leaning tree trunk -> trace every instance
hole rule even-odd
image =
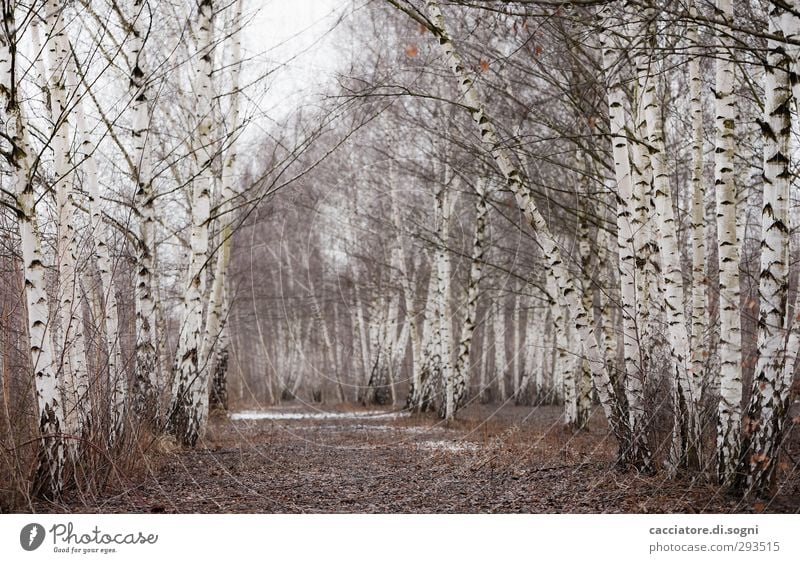
[[[762,219],[759,328],[758,335],[758,359],[754,376],[752,394],[743,423],[743,433],[740,474],[745,476],[741,486],[747,495],[771,496],[787,416],[791,370],[785,370],[787,329],[786,322],[789,275],[787,259],[789,255],[788,211],[791,180],[790,166],[791,102],[790,60],[782,41],[770,38],[768,42],[767,64],[765,68],[765,100],[763,129],[764,145],[764,185]],[[783,26],[788,20],[782,4],[771,3],[769,15],[769,36],[784,34]]]
[[[209,244],[210,194],[213,182],[212,162],[214,158],[211,131],[213,123],[212,100],[213,95],[211,78],[213,41],[212,22],[213,13],[212,0],[201,0],[198,9],[198,34],[200,54],[196,71],[195,87],[198,148],[196,154],[198,173],[192,184],[191,229],[190,247],[191,254],[188,272],[188,284],[184,297],[182,320],[176,358],[176,366],[170,413],[170,426],[182,443],[193,447],[205,431],[204,397],[208,394],[208,382],[207,371],[199,369],[203,308],[204,276]]]
[[[45,273],[36,216],[32,166],[34,151],[28,140],[27,124],[18,97],[19,92],[15,74],[17,46],[15,11],[15,3],[7,2],[2,5],[2,29],[0,33],[0,94],[5,110],[5,133],[12,149],[7,157],[12,168],[15,202],[20,234],[27,316],[28,343],[38,410],[38,427],[40,442],[38,465],[33,485],[33,493],[51,498],[59,498],[63,489],[63,473],[65,462],[63,435],[64,417],[58,391],[59,387],[49,321],[50,312],[46,290]]]
[[[733,39],[729,37],[730,31],[727,26],[717,31],[717,43],[720,48],[716,61],[716,80],[715,175],[716,204],[719,268],[720,352],[720,396],[718,408],[717,443],[717,476],[721,484],[730,484],[736,476],[741,415],[742,387],[742,368],[739,265],[739,248],[737,238],[737,214],[734,160],[736,148],[735,118],[736,111]],[[733,23],[733,0],[718,0],[717,11],[725,22]]]

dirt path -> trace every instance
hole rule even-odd
[[[470,407],[456,425],[448,429],[433,417],[414,417],[389,411],[318,412],[307,406],[290,406],[214,419],[205,441],[195,451],[174,450],[152,459],[141,483],[121,488],[103,501],[82,499],[65,506],[44,508],[78,512],[290,512],[737,512],[760,511],[797,512],[800,508],[800,480],[795,474],[775,501],[746,506],[720,494],[714,486],[701,482],[667,480],[665,473],[647,477],[617,471],[613,465],[613,448],[598,412],[588,432],[573,433],[561,428],[558,408],[505,407],[501,411],[485,406]]]

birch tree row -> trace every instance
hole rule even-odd
[[[245,23],[243,2],[186,4],[88,1],[66,3],[49,0],[30,3],[3,1],[0,40],[0,92],[3,102],[2,218],[8,236],[3,248],[10,267],[3,282],[22,276],[14,292],[4,292],[3,344],[3,441],[9,450],[1,473],[20,480],[19,493],[56,499],[69,490],[99,481],[98,451],[122,466],[147,447],[148,437],[170,432],[181,444],[194,445],[205,430],[212,382],[216,404],[226,406],[227,330],[231,291],[226,277],[238,200],[254,195],[252,186],[243,185],[236,153],[247,117],[242,113],[242,29]],[[8,366],[10,339],[16,333],[17,363]],[[263,78],[250,76],[251,86]]]
[[[576,429],[605,424],[617,443],[619,465],[646,473],[662,471],[671,476],[700,472],[746,495],[768,497],[793,467],[782,452],[795,420],[797,336],[793,266],[796,256],[790,190],[796,179],[798,49],[796,8],[780,3],[608,2],[590,6],[497,2],[386,1],[363,11],[353,32],[359,54],[341,80],[343,92],[376,118],[349,139],[346,152],[315,172],[296,213],[281,226],[248,225],[257,247],[232,260],[245,272],[255,267],[260,252],[280,261],[282,274],[236,307],[238,327],[259,326],[236,347],[261,346],[262,366],[242,368],[237,398],[256,403],[263,399],[340,400],[396,405],[417,412],[433,411],[448,421],[478,402],[561,404],[563,422]],[[283,302],[282,311],[263,323],[268,306]],[[292,228],[310,210],[313,221]],[[313,256],[310,264],[299,264],[297,254]]]

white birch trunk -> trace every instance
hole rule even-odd
[[[241,124],[239,87],[242,62],[242,42],[241,31],[243,0],[237,0],[234,7],[230,40],[230,77],[231,87],[229,111],[223,128],[231,132],[228,137],[227,148],[221,174],[221,200],[219,206],[222,226],[214,282],[210,297],[221,295],[214,303],[213,308],[210,302],[203,345],[205,362],[211,373],[211,380],[209,401],[211,407],[227,410],[227,382],[226,377],[229,352],[227,348],[226,323],[229,312],[230,302],[227,296],[227,268],[229,264],[232,240],[233,211],[231,207],[236,194],[235,187],[239,128]]]
[[[624,94],[620,80],[611,73],[621,57],[605,31],[601,37],[602,54],[604,70],[608,84],[607,91],[615,177],[617,190],[616,196],[617,216],[617,242],[621,291],[621,311],[623,330],[623,372],[620,376],[627,403],[627,421],[631,431],[628,458],[647,472],[651,470],[651,455],[645,432],[645,412],[643,398],[643,377],[637,318],[637,236],[641,237],[641,233],[634,229],[635,205],[632,174],[625,122]],[[604,30],[608,26],[601,11],[600,18]]]
[[[420,377],[422,346],[417,323],[417,317],[412,280],[408,270],[407,261],[405,229],[400,218],[396,199],[392,190],[392,215],[395,228],[398,233],[396,265],[399,270],[405,311],[405,323],[408,328],[408,333],[411,343],[412,364],[408,395],[406,402],[406,408],[412,405],[420,388]]]
[[[692,258],[691,349],[691,359],[693,375],[696,381],[696,387],[702,396],[707,386],[705,374],[708,352],[705,346],[705,337],[708,325],[706,306],[706,290],[707,286],[705,236],[705,187],[703,177],[704,156],[703,97],[700,64],[701,56],[698,40],[698,27],[696,22],[690,22],[687,32],[690,51],[689,70],[690,106],[692,133],[691,202]],[[697,18],[697,10],[693,1],[690,7],[690,17]]]
[[[78,288],[76,224],[74,214],[73,176],[70,158],[70,129],[69,118],[72,110],[68,106],[67,66],[69,46],[62,17],[63,3],[56,0],[48,0],[46,7],[47,32],[44,49],[47,54],[50,76],[45,86],[50,96],[50,117],[53,124],[51,144],[54,156],[55,189],[58,213],[58,241],[57,250],[59,313],[62,336],[63,364],[62,379],[66,430],[75,436],[81,436],[88,428],[88,374],[83,327],[82,305]],[[77,458],[78,441],[71,441],[69,450],[73,459]]]
[[[63,473],[65,462],[63,434],[65,427],[64,417],[59,390],[58,373],[55,361],[49,321],[50,312],[46,290],[45,272],[37,224],[34,187],[31,176],[32,170],[33,149],[29,142],[25,117],[19,101],[18,83],[15,75],[16,61],[16,24],[13,4],[3,5],[2,16],[3,28],[0,32],[0,92],[6,116],[5,132],[11,144],[10,162],[13,172],[14,194],[20,235],[27,315],[28,343],[36,397],[40,446],[37,469],[33,486],[34,492],[46,497],[59,498],[63,489]]]
[[[506,338],[505,331],[505,320],[504,309],[502,300],[498,295],[493,302],[493,313],[492,320],[494,339],[494,353],[495,377],[497,381],[498,395],[499,399],[503,402],[507,400],[506,383],[507,359],[505,342]]]
[[[765,100],[763,129],[764,145],[764,184],[762,218],[759,331],[758,336],[758,359],[754,375],[752,394],[743,424],[742,464],[741,473],[746,475],[744,489],[746,494],[771,497],[774,478],[781,453],[780,448],[789,407],[788,402],[791,370],[785,370],[787,333],[787,307],[789,274],[787,261],[789,246],[788,211],[791,180],[790,163],[791,105],[790,59],[782,41],[769,38],[765,82]],[[769,31],[771,35],[782,35],[789,19],[781,4],[771,3],[769,7]]]
[[[612,381],[616,381],[618,376],[616,367],[617,357],[616,338],[614,328],[614,314],[611,306],[612,300],[611,291],[616,285],[616,272],[617,268],[613,260],[608,260],[608,245],[609,236],[607,231],[601,228],[598,233],[597,240],[597,258],[601,275],[598,279],[606,282],[600,287],[599,304],[599,309],[601,329],[601,344],[604,354],[604,358]]]
[[[537,349],[534,380],[534,387],[537,403],[540,404],[544,402],[544,398],[547,393],[546,386],[548,362],[547,361],[548,354],[547,337],[548,332],[547,329],[551,323],[549,307],[540,313],[541,324],[539,325],[538,334],[536,342]]]
[[[640,70],[641,105],[647,125],[646,130],[652,168],[654,195],[661,252],[662,270],[666,307],[666,320],[669,337],[671,357],[675,372],[674,393],[675,427],[671,455],[673,466],[700,466],[699,424],[696,406],[698,395],[691,373],[689,339],[685,316],[684,294],[680,251],[677,238],[669,172],[666,161],[666,153],[660,108],[657,100],[655,79],[649,72]],[[640,64],[636,65],[641,69],[647,65]],[[647,14],[653,15],[652,9]]]
[[[438,333],[437,338],[439,342],[441,369],[441,380],[445,393],[444,397],[446,418],[450,420],[454,415],[454,372],[452,362],[452,345],[450,303],[451,294],[450,285],[451,271],[449,251],[449,228],[451,205],[446,186],[448,182],[446,176],[443,183],[437,185],[436,203],[439,245],[436,254],[437,296]]]
[[[559,380],[559,384],[554,385],[556,400],[563,397],[564,415],[564,424],[571,427],[575,426],[577,416],[576,407],[577,393],[576,395],[575,364],[574,359],[571,353],[568,330],[565,320],[565,308],[558,298],[558,291],[553,274],[548,270],[547,277],[547,287],[552,303],[552,319],[555,336],[555,358],[553,372],[554,381]]]
[[[362,370],[362,382],[368,382],[371,368],[370,361],[370,350],[368,334],[368,326],[366,322],[366,315],[365,306],[356,282],[356,286],[354,290],[356,303],[356,323],[358,327],[358,333],[360,345]],[[363,391],[362,387],[357,385],[355,388],[355,398],[356,402],[361,401],[361,395]]]
[[[740,315],[739,248],[737,233],[737,210],[734,161],[736,148],[735,116],[736,110],[733,39],[729,38],[730,31],[728,27],[722,27],[717,32],[717,43],[721,51],[716,57],[715,182],[719,269],[720,352],[720,372],[717,438],[717,474],[721,484],[730,484],[735,477],[738,461],[738,446],[741,421],[742,381],[741,323]],[[733,23],[733,0],[717,0],[717,12],[724,21]]]
[[[592,385],[591,372],[585,350],[577,348],[575,361],[577,365],[576,374],[576,407],[575,428],[584,430],[587,426],[591,410],[591,401]],[[579,247],[583,277],[583,306],[589,315],[591,325],[594,325],[594,292],[592,288],[592,256],[588,220],[584,212],[580,220],[579,230],[580,236]],[[584,197],[589,198],[588,171],[584,171]]]
[[[523,376],[520,385],[520,391],[516,398],[516,404],[530,404],[530,398],[532,382],[537,368],[538,353],[537,349],[537,338],[543,328],[538,318],[538,309],[532,299],[529,299],[525,325],[525,334],[523,344]]]
[[[429,279],[426,306],[424,316],[422,344],[423,349],[422,358],[422,365],[420,369],[420,387],[412,407],[413,411],[424,412],[433,408],[433,384],[441,375],[441,349],[438,337],[438,329],[439,317],[437,308],[439,300],[437,296],[438,290],[438,277],[434,258]]]
[[[488,211],[486,200],[487,193],[484,178],[478,178],[476,185],[476,223],[474,235],[470,269],[467,282],[466,309],[460,337],[459,348],[453,377],[452,406],[454,411],[462,406],[466,396],[467,384],[470,366],[470,355],[472,340],[476,326],[479,291],[479,286],[482,275],[484,251],[484,241],[486,229],[486,218]],[[452,418],[454,413],[446,412],[445,418]]]
[[[213,39],[212,24],[213,9],[212,0],[201,0],[198,7],[198,37],[200,54],[195,73],[197,138],[199,147],[196,153],[198,173],[191,186],[192,213],[191,244],[191,253],[188,271],[188,285],[185,293],[180,335],[176,357],[176,371],[170,415],[171,426],[182,443],[193,447],[205,431],[203,402],[208,392],[207,370],[200,370],[200,351],[203,317],[204,267],[208,256],[210,205],[210,194],[213,183],[213,173],[211,165],[214,157],[211,130],[213,123],[211,80]]]
[[[156,341],[157,327],[155,293],[155,228],[156,220],[150,149],[147,142],[150,118],[148,106],[148,93],[145,69],[145,14],[148,9],[145,0],[135,0],[129,25],[130,38],[127,43],[131,46],[128,58],[132,68],[129,84],[132,100],[129,110],[131,114],[136,189],[134,199],[138,217],[135,306],[136,320],[134,378],[134,406],[137,411],[155,422],[158,416],[158,361]]]
[[[480,370],[479,377],[479,385],[478,396],[481,403],[488,403],[491,399],[491,386],[489,382],[488,371],[488,366],[490,342],[490,331],[489,312],[485,315],[482,329]]]

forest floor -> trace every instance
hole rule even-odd
[[[62,505],[38,505],[36,510],[48,512],[219,513],[377,513],[576,512],[591,513],[800,512],[800,470],[796,463],[784,464],[780,492],[771,502],[744,503],[726,495],[702,476],[670,480],[663,469],[648,477],[614,467],[614,446],[600,412],[595,412],[588,431],[574,432],[562,427],[561,408],[473,405],[464,411],[457,422],[447,427],[433,415],[413,416],[394,410],[361,410],[297,404],[212,418],[208,435],[193,451],[162,444],[158,453],[148,454],[136,479],[110,484],[102,499],[75,498]],[[800,441],[796,429],[789,448],[790,459],[800,459]]]

